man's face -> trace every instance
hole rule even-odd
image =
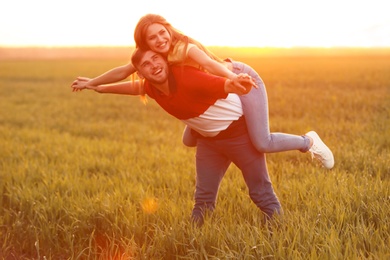
[[[138,72],[147,80],[152,83],[156,84],[160,84],[165,83],[168,79],[168,66],[166,61],[161,55],[150,50],[147,50],[141,59],[138,66]]]

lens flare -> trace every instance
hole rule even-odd
[[[146,198],[142,201],[141,206],[143,211],[148,214],[153,214],[157,211],[158,207],[158,202],[156,198],[154,198],[148,197],[150,198]]]

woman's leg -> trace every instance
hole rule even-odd
[[[185,146],[192,147],[196,147],[197,143],[197,137],[192,134],[191,132],[191,128],[186,125],[184,130],[183,132],[182,141]]]
[[[281,133],[270,133],[269,127],[268,108],[268,100],[266,90],[263,82],[259,75],[250,67],[240,62],[233,62],[233,72],[237,74],[242,73],[247,73],[254,79],[258,88],[253,88],[248,94],[240,96],[244,113],[247,123],[248,131],[252,142],[258,151],[266,153],[278,152],[292,150],[299,150],[303,152],[309,151],[310,145],[310,139],[307,137]],[[197,142],[197,138],[191,134],[191,130],[187,125],[183,132],[182,143],[189,147],[195,147]]]
[[[253,78],[258,88],[253,88],[248,94],[240,96],[241,101],[244,114],[246,118],[249,136],[253,144],[258,151],[265,153],[282,152],[282,151],[297,150],[304,152],[310,151],[313,159],[314,157],[320,161],[325,168],[330,169],[334,167],[334,159],[333,154],[331,151],[314,131],[311,131],[302,136],[282,133],[270,133],[268,109],[268,100],[266,90],[264,83],[258,74],[249,66],[240,62],[233,62],[233,72],[237,74],[242,73],[247,73]]]
[[[297,150],[304,152],[308,151],[310,147],[310,138],[306,136],[302,136],[282,133],[270,133],[268,107],[268,99],[266,89],[264,83],[258,74],[252,68],[245,64],[240,62],[233,62],[233,72],[237,74],[242,73],[247,73],[253,78],[258,88],[253,88],[248,94],[240,96],[244,114],[246,119],[249,135],[253,144],[258,151],[265,153],[282,152],[282,151]]]

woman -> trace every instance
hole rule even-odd
[[[268,113],[268,100],[266,90],[263,82],[259,75],[250,67],[243,63],[230,60],[223,61],[211,52],[199,42],[185,35],[170,24],[161,15],[147,14],[140,19],[134,31],[134,37],[137,47],[144,50],[149,49],[164,55],[170,64],[177,64],[194,66],[202,69],[212,74],[229,78],[238,85],[237,74],[247,73],[252,78],[256,86],[249,93],[240,96],[250,138],[253,144],[258,151],[265,153],[279,152],[293,150],[298,150],[302,152],[310,152],[312,156],[320,160],[325,168],[330,169],[334,167],[334,158],[331,151],[314,131],[309,132],[301,136],[282,133],[270,133]],[[115,68],[91,80],[80,78],[74,82],[74,86],[81,88],[100,85],[115,82],[124,79],[135,72],[134,66],[130,62],[129,64]],[[196,146],[196,133],[195,136],[187,126],[183,136],[183,143],[188,146]]]

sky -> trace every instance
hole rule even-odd
[[[387,0],[200,0],[194,1],[176,0],[45,0],[3,0],[0,9],[0,47],[20,47],[43,46],[47,47],[80,46],[134,46],[133,31],[140,17],[148,13],[155,13],[164,16],[173,26],[207,46],[262,47],[390,47],[390,16]]]

